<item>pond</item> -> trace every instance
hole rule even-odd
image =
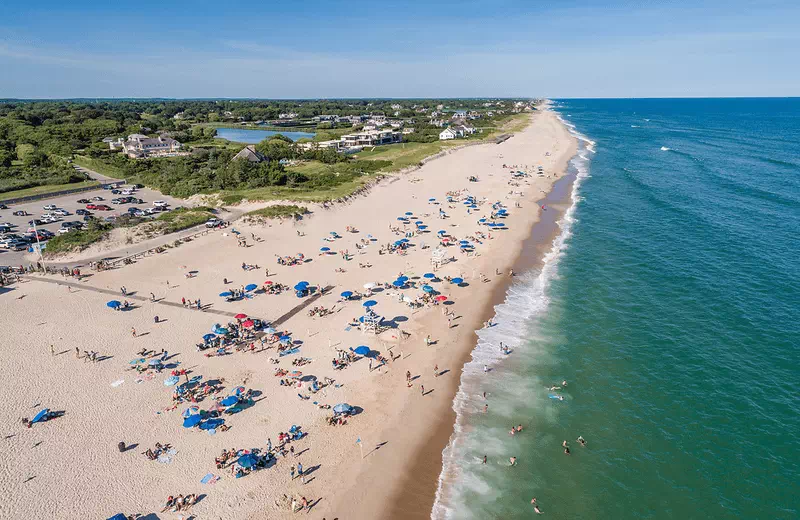
[[[304,138],[313,138],[316,133],[304,132],[299,132],[285,131],[281,132],[269,130],[245,129],[218,128],[216,136],[230,141],[243,143],[254,144],[258,143],[271,136],[279,133],[294,141]]]

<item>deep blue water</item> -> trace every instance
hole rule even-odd
[[[279,133],[294,141],[304,138],[313,138],[315,133],[306,132],[276,131],[251,129],[217,128],[217,137],[231,141],[252,144],[256,144],[271,136]]]
[[[498,330],[482,335],[474,357],[479,367],[499,340],[516,348],[486,376],[467,365],[456,407],[460,417],[454,444],[447,452],[441,497],[434,511],[434,518],[532,518],[531,497],[535,497],[547,518],[572,519],[619,518],[703,518],[800,519],[800,241],[800,99],[717,99],[709,100],[562,100],[555,109],[592,143],[571,164],[582,173],[572,216],[566,219],[558,250],[541,273],[532,273],[510,290],[506,306],[498,308]],[[524,423],[525,433],[510,437],[509,426]],[[482,391],[489,391],[489,413],[482,413]],[[569,386],[552,392],[545,387],[567,380]],[[564,455],[561,441],[568,440],[572,455]],[[508,468],[508,456],[518,456],[518,466]],[[574,440],[581,434],[589,443],[583,448]],[[485,453],[490,463],[479,464]]]

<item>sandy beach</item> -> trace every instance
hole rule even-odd
[[[0,505],[0,518],[105,518],[120,512],[154,518],[292,518],[291,505],[281,497],[307,498],[310,518],[429,518],[445,446],[453,427],[452,401],[478,330],[513,279],[509,274],[543,210],[538,203],[564,175],[577,143],[552,111],[532,113],[530,126],[503,143],[466,147],[429,163],[411,173],[389,177],[346,205],[314,208],[303,220],[248,226],[240,223],[125,267],[100,273],[83,269],[83,279],[31,276],[0,295],[3,357],[0,374],[6,400],[0,414],[4,455],[0,464],[0,487],[7,498]],[[231,349],[223,356],[196,347],[217,323],[224,327],[239,313],[262,320],[291,335],[292,347],[281,357],[277,346]],[[267,450],[268,440],[277,449],[279,432],[287,432],[295,424],[305,433],[264,467],[237,478],[230,464],[218,469],[215,460],[223,450]],[[222,413],[227,431],[184,428],[181,413],[192,405],[207,412],[239,386],[252,391],[250,401],[234,413]],[[174,386],[164,385],[172,371],[182,371],[177,380],[219,381],[219,392],[194,403],[173,404]],[[292,287],[301,280],[327,291],[298,299],[293,289],[270,295],[260,291],[266,280]],[[384,319],[378,335],[350,324],[365,314],[364,301],[377,301],[372,310]],[[337,370],[331,360],[362,345],[388,359],[382,366],[376,358],[361,357]],[[199,500],[189,511],[160,513],[168,496],[195,494]],[[136,372],[132,360],[155,358],[140,351],[163,351],[163,371]],[[65,415],[27,428],[19,421],[45,407]],[[328,425],[335,404],[348,402],[356,411],[343,425]],[[218,294],[252,284],[259,286],[244,299],[228,302]],[[361,299],[343,301],[342,291],[364,292],[367,283],[390,284]],[[428,283],[446,301],[415,306]],[[480,221],[505,207],[504,229],[488,227]],[[160,460],[150,460],[142,453],[158,443],[171,445]],[[280,385],[277,369],[302,372],[290,385]],[[106,302],[129,299],[132,309],[114,312]],[[378,253],[405,237],[409,239],[407,250]],[[298,265],[278,265],[277,257],[295,257],[305,255]],[[77,358],[76,350],[98,352],[97,362]],[[553,239],[545,229],[525,248]],[[390,287],[402,273],[413,287]],[[185,307],[183,299],[201,302],[204,311]],[[304,469],[303,479],[291,475],[299,463]],[[314,393],[312,383],[334,380]],[[309,316],[319,306],[330,314]],[[447,282],[444,277],[464,279],[460,285]],[[440,229],[451,245],[441,246]],[[474,196],[475,209],[463,203]],[[435,272],[438,282],[422,277]],[[513,180],[516,170],[528,173]],[[432,260],[453,260],[434,266]]]

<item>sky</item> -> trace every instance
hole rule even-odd
[[[625,2],[510,0],[342,1],[149,1],[124,2],[0,0],[0,98],[151,97],[186,98],[528,97],[663,97],[800,96],[800,1],[729,1],[642,0]]]

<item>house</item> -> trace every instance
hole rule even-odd
[[[381,130],[363,131],[358,133],[345,135],[341,137],[342,145],[345,148],[351,148],[369,146],[374,146],[398,143],[402,141],[402,133],[390,130]]]
[[[332,148],[337,151],[341,150],[342,145],[342,141],[338,139],[337,140],[321,141],[317,142],[313,142],[297,143],[296,146],[303,150],[324,149],[328,148]]]
[[[454,139],[458,137],[458,134],[451,128],[446,128],[446,129],[441,132],[440,131],[439,138],[441,140],[449,140]]]
[[[232,160],[238,160],[243,159],[253,163],[257,163],[264,162],[270,160],[265,156],[257,151],[254,145],[248,145],[235,155]]]
[[[188,155],[188,153],[180,153],[181,143],[174,139],[164,136],[160,136],[156,138],[151,138],[142,134],[130,134],[126,141],[120,138],[116,141],[110,142],[109,146],[111,150],[115,150],[120,149],[131,158],[142,158],[184,155]]]
[[[297,118],[298,114],[293,112],[288,112],[290,113],[282,113],[278,115],[279,119],[284,120],[289,120]]]
[[[185,117],[185,113],[183,112],[177,112],[173,117],[173,119],[178,120],[183,120]]]
[[[451,119],[462,119],[462,120],[467,118],[467,112],[464,110],[456,110]]]

